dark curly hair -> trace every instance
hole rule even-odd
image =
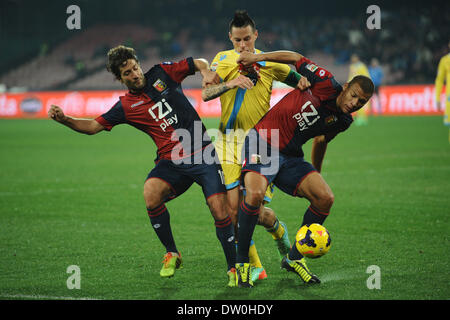
[[[256,25],[253,19],[251,19],[246,10],[236,10],[233,18],[229,24],[229,31],[231,32],[232,27],[243,28],[243,27],[247,27],[249,24],[252,28],[252,32],[256,30]]]
[[[121,78],[120,67],[126,64],[127,59],[133,59],[139,62],[134,49],[132,48],[121,45],[110,49],[107,55],[108,59],[107,66],[106,66],[108,71],[114,74],[114,75],[119,81]]]

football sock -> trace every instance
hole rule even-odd
[[[306,211],[303,219],[302,226],[308,224],[317,223],[322,225],[329,214],[329,213],[319,211],[319,210],[310,205]]]
[[[250,244],[254,229],[258,220],[259,206],[252,206],[242,201],[238,211],[238,219],[239,223],[238,232],[238,242],[236,262],[239,263],[249,263],[249,252]]]
[[[256,248],[255,244],[253,240],[250,241],[249,254],[248,252],[249,257],[249,261],[252,267],[262,268],[262,265]]]
[[[148,215],[151,223],[160,241],[166,249],[167,252],[178,252],[174,241],[170,224],[170,216],[168,211],[164,203],[159,206],[153,209],[147,208]]]
[[[271,228],[266,228],[266,231],[270,233],[273,239],[276,240],[281,239],[284,234],[285,230],[284,228],[279,222],[278,218],[277,218],[275,223],[274,224]]]
[[[293,244],[288,254],[288,258],[291,260],[299,260],[303,258],[303,256],[298,250],[295,244]]]
[[[231,221],[230,216],[222,220],[216,220],[215,222],[216,230],[216,234],[222,246],[226,259],[228,267],[227,271],[235,267],[236,259],[236,252],[234,232],[234,227]]]

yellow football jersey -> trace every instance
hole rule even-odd
[[[441,100],[440,97],[445,81],[446,87],[446,98],[444,116],[444,123],[450,126],[450,53],[441,58],[438,67],[437,76],[435,81],[436,99],[437,103]]]
[[[224,174],[226,188],[231,189],[239,185],[242,161],[241,160],[241,151],[247,131],[253,127],[269,110],[273,81],[275,80],[284,82],[292,69],[286,64],[276,63],[264,61],[258,63],[258,79],[255,86],[251,89],[247,90],[239,88],[235,88],[224,93],[220,96],[221,108],[221,116],[219,130],[223,133],[229,133],[224,135],[219,136],[215,144],[217,154],[221,162]],[[240,75],[239,66],[236,61],[240,55],[233,49],[231,50],[219,52],[211,63],[211,70],[216,71],[222,81],[226,82],[236,78]],[[273,189],[269,185],[265,199],[269,203],[272,197]],[[261,53],[261,50],[255,50],[255,53]]]
[[[247,90],[239,88],[235,88],[226,92],[220,96],[221,108],[222,109],[219,130],[224,132],[228,129],[242,129],[246,131],[252,128],[267,112],[270,106],[270,99],[272,91],[272,85],[274,80],[283,82],[287,77],[292,69],[286,64],[276,63],[264,61],[258,63],[259,67],[259,77],[255,86],[251,89]],[[236,61],[240,55],[233,49],[231,50],[219,52],[211,63],[211,69],[216,72],[224,82],[231,80],[239,76],[239,67]],[[261,50],[255,50],[255,53],[261,53]]]

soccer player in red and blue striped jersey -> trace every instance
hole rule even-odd
[[[334,195],[320,173],[327,145],[336,135],[348,129],[353,121],[351,113],[360,109],[372,96],[375,87],[369,77],[357,76],[342,86],[336,81],[331,73],[300,54],[289,51],[277,51],[259,54],[242,53],[237,62],[247,65],[260,61],[272,61],[293,64],[299,73],[309,81],[310,88],[305,90],[295,89],[282,98],[254,127],[247,135],[243,150],[243,165],[241,179],[246,190],[246,194],[239,208],[238,250],[236,261],[237,277],[239,286],[252,287],[252,282],[248,275],[248,247],[258,218],[259,210],[267,186],[273,182],[279,189],[293,196],[306,198],[311,203],[304,215],[302,225],[314,223],[323,224],[329,213],[334,200]],[[320,283],[319,278],[310,272],[303,257],[294,244],[289,253],[283,258],[281,266],[289,271],[296,272],[305,283]],[[312,164],[304,160],[302,147],[309,139],[313,139]]]
[[[107,69],[130,90],[107,112],[94,119],[77,119],[65,115],[60,107],[52,106],[48,113],[51,118],[76,131],[87,134],[95,134],[104,130],[109,131],[115,126],[121,124],[128,124],[145,133],[154,141],[157,147],[156,165],[149,173],[144,184],[144,197],[150,221],[159,239],[166,250],[160,276],[170,278],[181,265],[181,256],[175,244],[170,223],[170,215],[164,203],[182,194],[195,182],[201,185],[206,201],[215,221],[216,233],[224,251],[228,267],[229,286],[235,286],[235,258],[234,229],[230,218],[225,209],[225,197],[226,191],[223,179],[223,173],[213,145],[199,116],[183,92],[181,86],[183,79],[199,70],[203,77],[203,85],[218,83],[217,75],[209,69],[207,60],[188,58],[176,63],[167,62],[156,65],[144,74],[141,68],[134,49],[122,46],[118,46],[109,51]]]

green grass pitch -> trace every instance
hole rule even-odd
[[[373,117],[368,126],[353,127],[329,144],[322,172],[335,194],[335,204],[325,225],[331,233],[332,247],[328,255],[316,260],[309,260],[309,268],[323,280],[320,285],[306,286],[293,274],[280,270],[278,254],[272,239],[262,227],[256,227],[254,237],[262,261],[268,273],[268,279],[257,283],[252,290],[226,288],[225,260],[215,233],[213,220],[206,206],[199,186],[195,185],[180,197],[168,203],[175,239],[184,259],[184,267],[169,279],[160,279],[159,272],[164,251],[150,225],[142,195],[143,182],[154,165],[155,149],[153,142],[144,134],[128,126],[121,126],[94,136],[81,135],[49,120],[0,120],[0,299],[56,299],[61,298],[199,300],[247,299],[251,300],[366,299],[446,300],[450,298],[450,224],[450,158],[449,129],[443,126],[441,117]],[[293,198],[277,190],[271,206],[288,226],[292,242],[308,203],[305,199]],[[66,271],[71,264],[79,266],[81,273],[80,289],[68,289],[66,282],[70,275]],[[379,266],[381,283],[380,289],[368,289],[367,282],[372,273],[367,273],[368,266]],[[217,127],[218,119],[205,119],[207,127]],[[304,149],[308,160],[310,153],[310,143]]]

